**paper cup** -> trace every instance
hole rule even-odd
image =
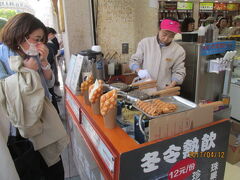
[[[96,115],[100,114],[100,99],[99,97],[95,103],[91,103],[92,111],[93,109],[94,114],[98,114]]]
[[[88,90],[86,90],[83,92],[85,104],[90,105],[89,96]]]
[[[112,108],[104,117],[103,115],[104,123],[105,127],[111,129],[115,127],[116,127],[117,123],[116,125],[116,120],[117,108],[116,107]]]

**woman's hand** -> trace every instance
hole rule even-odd
[[[44,62],[48,62],[47,58],[48,56],[49,51],[47,46],[45,44],[41,43],[39,43],[38,45],[37,43],[37,47],[36,45],[38,52],[39,50],[40,55],[40,59],[41,63]]]
[[[24,67],[37,71],[39,68],[39,67],[36,60],[32,57],[29,58],[24,60],[23,63]]]

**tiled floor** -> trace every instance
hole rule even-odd
[[[224,180],[240,180],[240,162],[237,162],[239,163],[233,165],[229,163],[226,164],[225,175]]]

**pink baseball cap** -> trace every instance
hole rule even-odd
[[[160,25],[160,29],[162,29],[170,31],[176,33],[181,33],[180,28],[180,24],[179,22],[168,19],[164,19],[161,23]]]

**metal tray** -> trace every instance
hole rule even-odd
[[[150,102],[156,99],[159,99],[165,102],[170,103],[177,105],[177,107],[176,111],[170,113],[162,114],[158,116],[152,116],[145,112],[140,109],[136,104],[136,101],[133,105],[136,109],[140,111],[148,117],[151,118],[157,118],[168,115],[177,113],[189,110],[194,108],[198,106],[196,104],[181,97],[177,96],[170,96],[168,97],[162,97],[153,99],[145,100],[143,101],[146,102]]]

